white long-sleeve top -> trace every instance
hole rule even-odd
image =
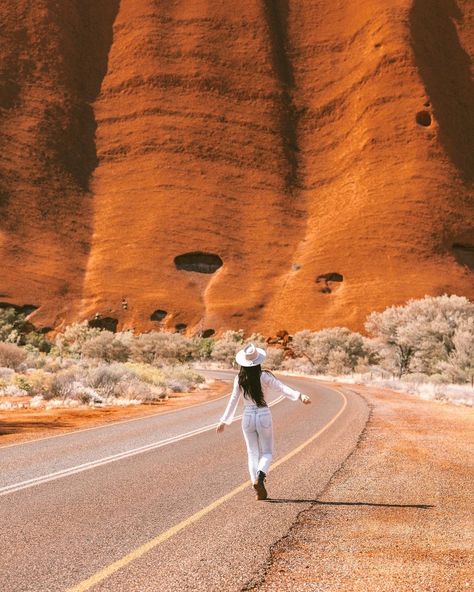
[[[295,401],[299,398],[301,393],[298,391],[293,389],[279,380],[270,373],[263,371],[261,374],[261,382],[262,390],[265,400],[270,392],[277,392]],[[238,403],[243,392],[238,383],[238,375],[236,375],[233,382],[233,387],[231,395],[224,413],[220,419],[221,423],[229,424],[232,422]],[[254,401],[243,396],[244,406],[253,405]]]

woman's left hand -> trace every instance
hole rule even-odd
[[[223,432],[225,427],[225,423],[221,422],[221,424],[220,422],[216,428],[216,432],[218,433],[222,433]]]
[[[302,394],[301,395],[301,401],[305,404],[311,404],[311,400],[309,396]]]

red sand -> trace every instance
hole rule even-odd
[[[474,91],[470,61],[474,53],[474,0],[360,0],[243,1],[239,3],[195,1],[110,0],[99,4],[93,0],[19,0],[0,6],[2,33],[0,41],[0,259],[2,263],[1,301],[40,306],[31,319],[40,326],[56,327],[100,313],[118,319],[118,328],[148,330],[158,326],[149,316],[158,308],[168,312],[162,325],[170,330],[182,322],[190,333],[202,329],[241,328],[269,333],[341,325],[360,330],[367,313],[413,297],[454,293],[474,299]],[[195,250],[218,254],[225,264],[213,275],[177,270],[173,257]],[[329,282],[330,293],[315,278],[326,273],[340,273],[344,280]]]

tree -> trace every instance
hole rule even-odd
[[[470,382],[474,387],[474,316],[468,319],[461,321],[455,332],[453,339],[453,348],[449,354],[447,361],[441,361],[438,365],[439,370],[444,374],[447,374],[453,382]]]
[[[381,312],[373,312],[367,318],[365,328],[379,346],[383,365],[397,373],[399,378],[405,374],[414,371],[430,375],[436,372],[440,362],[447,360],[454,347],[454,334],[462,321],[474,316],[474,304],[465,298],[453,295],[445,295],[437,297],[426,296],[422,299],[411,299],[404,305],[390,307]]]
[[[292,348],[296,355],[306,357],[314,367],[317,372],[321,373],[346,374],[354,370],[361,358],[373,358],[373,351],[369,348],[363,336],[344,327],[334,327],[315,332],[304,330],[294,334],[292,342]]]

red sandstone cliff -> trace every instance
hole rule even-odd
[[[166,329],[185,324],[190,332],[205,329],[243,328],[268,333],[341,325],[360,330],[367,313],[410,298],[453,292],[474,299],[474,88],[471,59],[474,54],[474,0],[359,0],[246,0],[237,4],[221,1],[92,0],[21,0],[0,3],[0,219],[1,301],[39,306],[30,318],[40,326],[53,326],[93,317],[96,312],[118,320],[118,328],[152,329],[160,318]]]

